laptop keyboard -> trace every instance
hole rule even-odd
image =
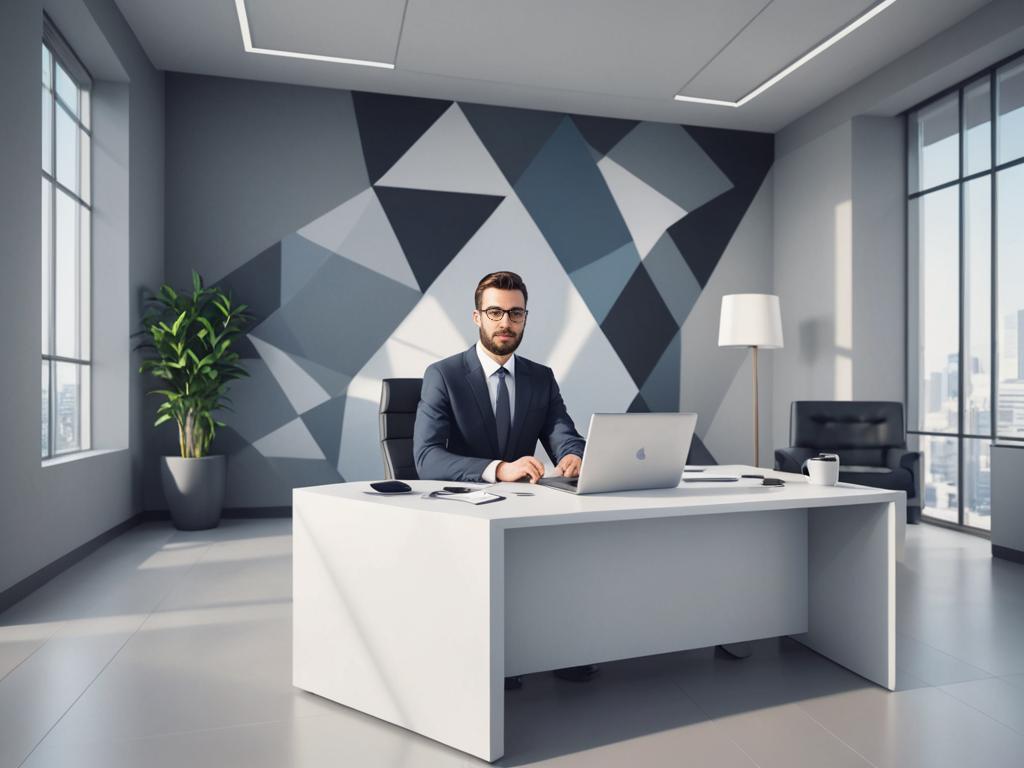
[[[573,478],[571,479],[560,476],[553,476],[549,477],[540,478],[540,484],[550,484],[552,483],[560,485],[566,485],[575,487],[578,486],[578,478]]]

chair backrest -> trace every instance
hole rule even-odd
[[[401,480],[418,479],[413,456],[413,432],[416,412],[420,397],[422,385],[422,378],[389,378],[382,381],[381,399],[379,409],[379,431],[386,479],[397,479]]]
[[[823,451],[837,451],[843,464],[883,465],[885,461],[885,451],[889,448],[906,446],[903,405],[899,402],[877,401],[793,401],[791,408],[791,445]]]

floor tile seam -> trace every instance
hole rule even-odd
[[[41,641],[30,653],[7,672],[0,677],[0,683],[31,658],[47,644],[56,637],[61,630],[67,626],[68,620],[62,619],[53,623],[54,629],[45,636]],[[161,547],[173,533],[169,531],[167,535],[161,538]],[[102,547],[93,553],[89,554],[88,558],[103,551]],[[36,591],[26,595],[24,599],[31,597]],[[122,536],[129,533],[131,531],[125,531]]]
[[[806,716],[826,733],[851,751],[872,768],[878,768],[877,764],[872,761],[822,723],[797,701],[790,703],[795,703],[801,711]],[[738,747],[756,765],[760,765],[738,743],[727,734],[716,718],[713,717],[690,696],[674,676],[673,681],[693,704],[708,717],[710,721],[723,731],[723,735]]]
[[[177,584],[170,586],[154,607],[138,624],[135,628],[124,640],[107,660],[100,669],[48,729],[19,764],[19,768],[27,762],[31,756],[94,684],[98,678],[102,675],[126,646],[139,632],[155,611],[157,611]],[[183,580],[206,555],[209,549],[209,545],[200,556],[188,568],[181,578]]]
[[[172,593],[185,582],[194,569],[203,562],[216,542],[208,542],[203,551],[189,566],[179,578],[169,585],[153,607],[149,611],[136,631],[137,632],[143,628],[156,613],[160,612],[160,610]]]
[[[121,744],[127,744],[171,737],[212,733],[229,730],[272,725],[284,725],[318,717],[326,717],[330,713],[325,713],[294,718],[280,718],[222,725],[203,728],[191,728],[157,732],[134,736],[124,736],[93,739],[85,741],[74,741],[68,746],[84,746],[102,744],[114,745]]]
[[[39,642],[37,646],[26,656],[22,659],[3,675],[0,675],[0,685],[9,676],[16,671],[19,667],[30,659],[52,639],[57,630],[54,630],[54,632],[49,634],[46,638]]]
[[[24,765],[31,756],[42,743],[64,718],[67,714],[78,702],[92,686],[99,677],[106,670],[116,657],[130,640],[138,631],[141,626],[141,621],[139,626],[129,634],[101,668],[83,688],[74,699],[48,729],[19,764],[19,768]]]
[[[816,717],[804,706],[803,702],[797,701],[797,706],[806,714],[808,718],[819,726],[827,733],[849,749],[867,764],[875,768],[879,768],[878,764],[871,760],[860,751],[828,727]]]
[[[1024,692],[1024,673],[1008,673],[996,676],[996,678],[1005,682],[1013,688],[1018,691]],[[1022,678],[1018,683],[1009,678]]]
[[[979,713],[989,720],[1019,736],[1024,737],[1024,730],[1015,727],[1002,722],[993,717],[970,702],[945,689],[946,686],[936,686],[937,689],[945,695]],[[952,685],[963,684],[961,683],[949,684]],[[975,681],[962,681],[965,682],[977,682]]]
[[[751,764],[757,768],[762,768],[761,764],[756,761],[753,756],[728,733],[726,728],[691,696],[685,689],[679,679],[679,675],[671,675],[670,679],[672,683],[683,696],[686,699],[700,712],[706,717],[707,721],[726,741],[734,746]]]
[[[897,635],[901,634],[905,637],[909,638],[933,651],[986,674],[992,677],[998,677],[998,674],[989,670],[979,666],[975,663],[964,660],[925,641],[909,635],[905,633],[897,631]],[[906,670],[905,665],[902,669]]]
[[[892,692],[900,692],[908,690],[915,690],[936,687],[932,684],[922,679],[905,668],[897,664],[896,669],[898,678],[901,674],[905,677],[911,678],[910,682],[915,684],[908,688],[898,688]]]

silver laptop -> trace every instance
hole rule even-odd
[[[679,486],[698,417],[693,413],[636,413],[632,414],[593,414],[590,423],[579,478],[545,477],[538,482],[542,485],[578,494],[587,494],[620,491],[669,488]]]

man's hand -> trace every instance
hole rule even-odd
[[[495,475],[497,480],[507,482],[512,482],[527,478],[531,483],[536,483],[544,474],[544,467],[534,456],[525,456],[513,462],[502,462],[497,466]]]
[[[555,468],[557,473],[565,477],[578,477],[582,462],[579,456],[572,454],[566,454]]]

